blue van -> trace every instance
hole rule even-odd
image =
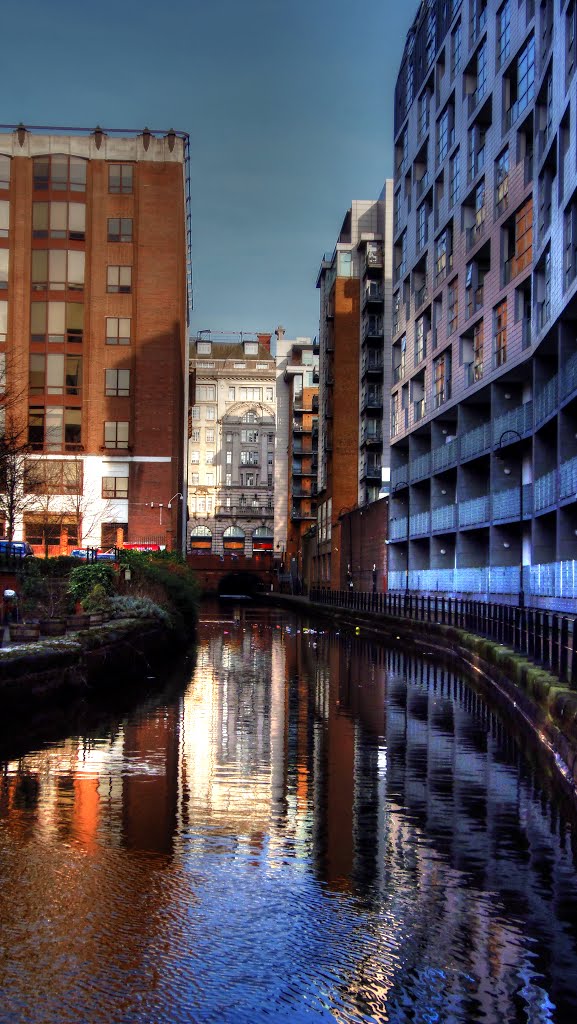
[[[14,556],[27,557],[34,557],[34,551],[28,542],[20,541],[9,541],[5,539],[0,539],[0,557]]]

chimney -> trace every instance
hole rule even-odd
[[[258,342],[260,346],[262,346],[270,352],[271,339],[272,335],[269,333],[257,333]]]

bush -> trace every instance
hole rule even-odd
[[[116,575],[114,566],[106,562],[95,562],[78,566],[70,572],[68,590],[74,599],[83,604],[97,584],[103,588],[105,595],[109,595],[113,593],[116,587]]]
[[[122,551],[122,562],[130,567],[132,581],[129,588],[141,596],[151,598],[157,603],[167,607],[174,625],[181,633],[189,633],[196,622],[200,597],[200,589],[196,576],[177,552],[145,553]]]
[[[71,556],[64,555],[40,559],[35,559],[38,563],[41,575],[56,578],[67,578],[74,569],[78,568],[79,564],[78,559]]]
[[[108,599],[108,613],[111,618],[138,618],[157,619],[167,626],[171,626],[171,620],[169,614],[162,608],[154,602],[144,597],[135,597],[123,595],[119,595]]]
[[[92,589],[82,602],[84,611],[90,613],[101,613],[107,616],[110,612],[110,598],[104,587],[101,583],[97,583]]]

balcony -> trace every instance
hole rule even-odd
[[[458,503],[458,511],[459,527],[465,527],[483,525],[489,522],[490,516],[490,495],[486,495]]]
[[[429,300],[429,296],[428,285],[425,283],[423,286],[414,292],[415,306],[415,311],[425,304]]]
[[[490,422],[479,426],[469,431],[462,436],[460,440],[460,452],[462,460],[474,458],[488,451],[492,446],[492,428]]]
[[[300,521],[305,520],[312,520],[316,521],[317,517],[317,513],[316,509],[305,510],[298,508],[293,507],[291,510],[291,519]]]
[[[540,511],[554,507],[557,503],[557,470],[553,470],[548,473],[538,478],[534,481],[533,488],[534,511],[536,515]]]
[[[483,285],[481,285],[475,289],[466,289],[466,318],[469,319],[483,309],[484,299],[484,290]]]
[[[292,469],[292,476],[298,478],[316,476],[316,470],[312,466],[303,466],[300,464],[293,464]]]
[[[417,199],[420,199],[429,188],[432,180],[430,172],[427,171],[421,178],[417,181],[416,188]]]
[[[375,282],[369,282],[368,286],[364,289],[362,306],[363,310],[369,305],[374,304],[381,304],[384,300],[384,290],[382,286]]]
[[[383,354],[377,351],[373,351],[365,354],[362,361],[362,373],[367,375],[373,373],[377,374],[382,374],[384,366]]]
[[[479,212],[477,221],[470,227],[466,229],[466,248],[467,252],[472,249],[483,236],[485,232],[486,219],[485,218],[485,208]]]
[[[370,389],[367,393],[362,395],[361,404],[361,412],[372,410],[377,410],[382,411],[383,405],[383,396],[382,389],[378,388],[379,389]]]
[[[362,337],[364,341],[366,338],[383,339],[384,329],[383,321],[373,317],[369,317],[362,322]]]
[[[409,476],[404,478],[412,483],[430,476],[431,458],[431,452],[426,452],[416,458],[411,458],[409,465]]]
[[[432,510],[431,517],[432,532],[446,532],[455,530],[457,521],[457,506],[454,504],[449,504],[436,509]]]
[[[483,361],[478,361],[474,363],[468,363],[464,365],[465,385],[467,387],[471,386],[475,383],[479,382],[483,376]]]
[[[414,422],[417,422],[424,418],[426,414],[426,400],[423,396],[423,398],[413,402],[413,418]]]
[[[422,536],[430,533],[430,511],[424,511],[410,516],[410,536]]]
[[[434,398],[434,408],[436,409],[446,402],[450,400],[451,396],[451,380],[447,379],[438,389],[435,393]]]
[[[458,441],[457,438],[440,446],[434,449],[431,454],[432,468],[432,472],[437,473],[457,463],[458,455]]]
[[[382,429],[372,429],[368,430],[364,425],[363,427],[361,441],[361,446],[376,446],[382,444]]]
[[[360,478],[375,479],[381,480],[382,470],[380,459],[376,460],[369,459],[366,462]]]
[[[366,251],[364,265],[364,272],[370,271],[370,270],[382,268],[384,264],[384,257],[382,245],[373,245],[369,244]]]

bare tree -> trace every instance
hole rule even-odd
[[[0,518],[4,519],[6,526],[6,535],[9,540],[13,540],[17,521],[34,503],[34,496],[30,489],[28,457],[28,449],[25,435],[14,419],[10,416],[0,437]]]
[[[86,538],[90,537],[100,525],[114,513],[114,502],[108,499],[103,500],[95,484],[85,480],[83,472],[83,460],[79,458],[70,461],[68,473],[68,492],[64,503],[65,513],[65,521],[69,521],[76,529],[79,545],[84,547]]]

